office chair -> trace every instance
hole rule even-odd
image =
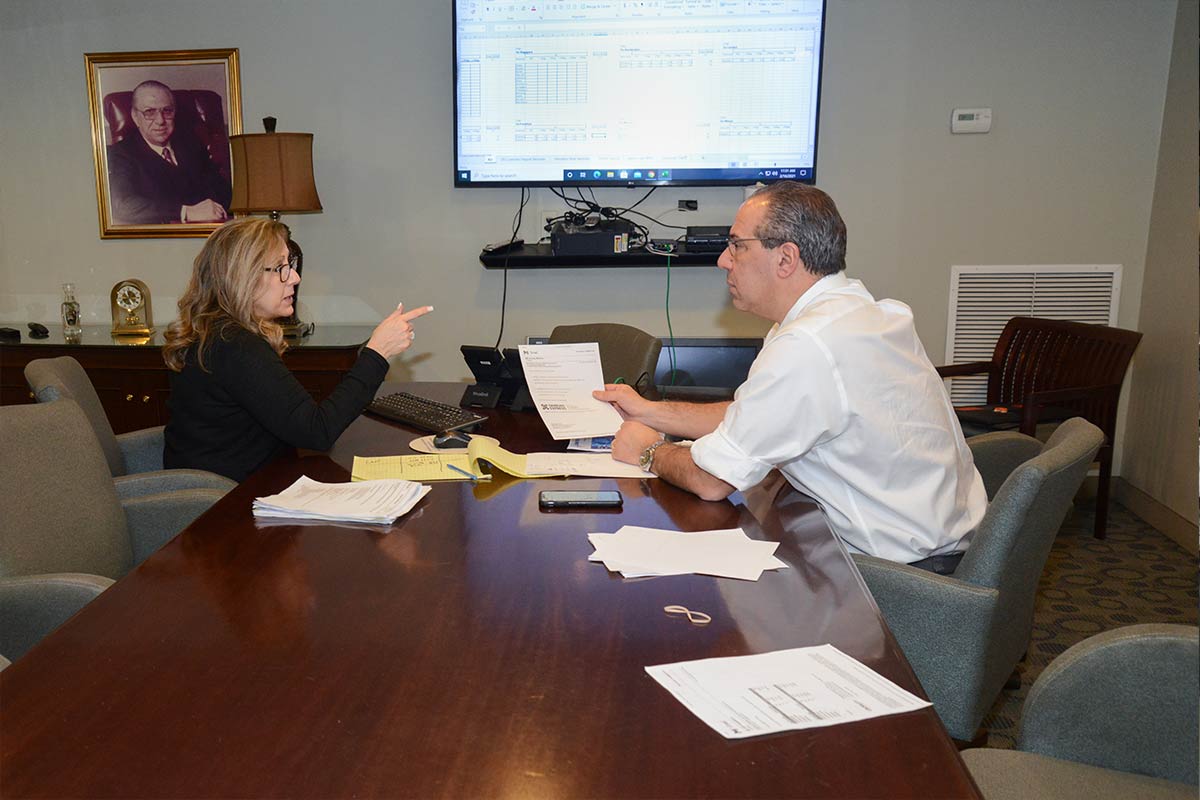
[[[1118,401],[1126,370],[1142,336],[1140,332],[1076,322],[1016,316],[1007,323],[995,347],[991,361],[937,367],[942,378],[988,373],[986,405],[960,407],[955,409],[966,437],[997,430],[1016,430],[1034,437],[1040,423],[1052,423],[1079,415],[1100,428],[1106,439],[1099,453],[1100,472],[1096,502],[1094,536],[1099,539],[1105,536]]]
[[[0,487],[13,499],[0,519],[0,654],[15,661],[45,635],[175,535],[225,494],[214,489],[189,489],[120,499],[86,415],[73,400],[64,399],[48,404],[0,406]]]
[[[1045,444],[1019,433],[996,433],[972,438],[968,443],[989,488],[997,486],[986,513],[954,573],[942,576],[912,566],[857,554],[853,557],[877,604],[952,738],[972,742],[985,714],[1024,654],[1030,638],[1037,584],[1057,532],[1104,437],[1100,429],[1085,420],[1076,417],[1061,424]],[[999,474],[1019,463],[1002,482]]]
[[[1143,799],[1197,796],[1200,637],[1195,626],[1160,625],[1133,625],[1101,633],[1080,642],[1059,655],[1036,680],[1024,705],[1018,750],[968,749],[961,754],[983,795],[991,800],[1030,798]]]
[[[164,470],[162,461],[164,445],[162,425],[116,436],[97,394],[86,372],[73,357],[31,360],[25,367],[24,375],[38,403],[49,403],[65,397],[74,400],[84,412],[100,445],[119,494],[124,497],[187,489],[214,489],[224,492],[236,486],[235,482],[223,476],[200,470]]]
[[[599,347],[603,378],[606,383],[614,383],[619,378],[633,387],[643,396],[653,399],[657,398],[654,376],[662,344],[659,339],[631,326],[613,323],[592,323],[576,325],[555,326],[549,338],[549,344],[556,344],[596,342]]]

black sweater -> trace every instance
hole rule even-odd
[[[208,470],[240,481],[291,446],[326,451],[369,403],[388,372],[388,362],[374,350],[363,348],[356,363],[327,399],[318,405],[283,363],[265,339],[236,325],[230,325],[210,338],[202,369],[197,362],[195,345],[188,351],[183,371],[170,373],[169,421],[165,430],[164,467]]]

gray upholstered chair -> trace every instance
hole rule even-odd
[[[74,401],[65,399],[48,404],[0,406],[0,484],[10,499],[0,517],[0,653],[14,661],[45,635],[189,524],[225,493],[215,489],[189,489],[120,499],[87,417]]]
[[[1136,625],[1100,633],[1064,651],[1036,680],[1025,703],[1017,750],[973,749],[962,752],[963,758],[985,797],[990,800],[1072,798],[1083,800],[1174,798],[1196,798],[1198,778],[1198,705],[1200,701],[1200,631],[1194,627],[1175,625]]]
[[[208,488],[227,491],[235,486],[235,482],[223,476],[200,470],[163,470],[164,427],[160,426],[119,435],[115,435],[99,398],[87,374],[77,361],[70,357],[32,360],[25,366],[24,375],[38,403],[49,403],[64,397],[74,400],[84,412],[100,445],[119,494],[124,497],[195,488]]]
[[[1026,650],[1031,633],[1036,587],[1055,537],[1104,437],[1100,429],[1085,420],[1077,418],[1064,422],[1043,446],[1038,440],[1016,433],[987,434],[968,441],[993,500],[958,567],[948,576],[873,557],[855,555],[855,561],[881,611],[952,738],[970,742],[975,736],[981,721]]]
[[[614,323],[592,323],[576,325],[555,326],[549,338],[549,344],[597,342],[599,348],[603,377],[606,383],[613,383],[619,378],[646,397],[657,397],[654,376],[662,344],[659,339],[631,326]]]

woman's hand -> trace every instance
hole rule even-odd
[[[388,359],[405,351],[411,346],[415,337],[412,321],[432,311],[433,306],[424,306],[405,313],[403,303],[397,306],[396,310],[382,321],[374,331],[366,346]]]

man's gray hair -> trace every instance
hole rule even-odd
[[[778,246],[787,241],[797,245],[801,259],[809,273],[821,276],[831,275],[844,270],[847,239],[846,227],[833,200],[823,191],[813,186],[792,181],[780,181],[758,190],[753,196],[767,201],[764,218],[754,235],[769,246]]]

